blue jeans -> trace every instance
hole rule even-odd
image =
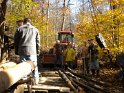
[[[117,73],[118,78],[119,77],[124,77],[124,69],[120,71]]]
[[[38,72],[37,59],[37,55],[28,55],[24,56],[20,56],[20,62],[27,62],[25,61],[30,60],[34,62],[35,66],[35,70],[33,72],[33,76],[37,83],[38,81],[39,83],[39,76]]]
[[[91,63],[91,69],[99,70],[99,64],[97,60],[93,61]]]
[[[54,66],[56,67],[57,66],[57,62],[59,62],[59,63],[62,68],[63,60],[63,56],[61,55],[58,56],[57,54],[54,60]]]

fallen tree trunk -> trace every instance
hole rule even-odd
[[[25,76],[29,75],[32,71],[34,69],[33,65],[34,67],[33,62],[29,61],[30,62],[24,62],[16,65],[10,68],[0,71],[0,93],[4,91],[6,89],[7,89],[21,79]]]

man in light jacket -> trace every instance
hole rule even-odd
[[[18,51],[18,55],[20,56],[20,62],[27,62],[25,61],[29,60],[33,61],[35,65],[35,69],[33,73],[33,75],[35,80],[35,84],[38,84],[39,80],[39,77],[37,63],[37,54],[41,53],[40,52],[40,37],[38,29],[31,25],[30,20],[29,18],[25,18],[24,21],[24,25],[20,26],[17,30],[14,36],[14,39],[15,49],[18,49],[15,51]]]

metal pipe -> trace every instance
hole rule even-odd
[[[6,69],[2,71],[0,71],[0,93],[4,91],[4,90],[8,88],[14,84],[25,76],[29,75],[32,71],[34,69],[34,65],[33,62],[29,61],[25,62],[24,62],[16,65],[10,68]]]

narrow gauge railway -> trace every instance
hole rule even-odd
[[[11,76],[15,78],[13,79],[12,79],[8,82],[1,78],[2,82],[7,82],[5,83],[9,85],[3,85],[5,84],[3,83],[0,84],[4,84],[0,86],[4,87],[5,91],[1,93],[113,93],[109,91],[112,89],[112,85],[106,82],[100,81],[96,81],[98,80],[94,78],[90,75],[91,76],[85,76],[77,73],[77,70],[72,69],[68,68],[64,69],[56,68],[56,69],[52,67],[51,68],[52,64],[49,68],[44,66],[45,67],[41,66],[41,68],[39,65],[39,70],[40,80],[39,84],[35,85],[33,83],[32,74],[30,74],[28,79],[24,81],[19,80],[18,82],[16,79],[20,76],[16,77],[12,76],[14,75]],[[20,66],[21,71],[22,69],[21,64],[18,64],[16,67],[19,69]],[[14,71],[14,67],[13,70],[16,75],[19,72],[15,70]],[[8,71],[12,69],[12,67],[10,68],[9,67],[7,71]],[[24,69],[23,70],[28,69],[27,67]],[[4,86],[9,86],[5,88]],[[16,81],[12,81],[15,79]],[[26,64],[29,65],[31,64]],[[30,68],[31,70],[31,65]],[[2,87],[1,89],[3,90]],[[11,87],[10,85],[11,83]],[[2,76],[2,73],[1,74]]]
[[[40,81],[38,85],[33,86],[32,85],[30,89],[29,89],[26,84],[25,87],[25,92],[23,93],[110,93],[109,90],[109,89],[111,86],[112,85],[106,82],[100,81],[96,81],[96,80],[89,77],[84,76],[80,75],[77,74],[76,71],[69,68],[66,69],[68,70],[59,69],[55,70],[49,69],[42,69],[40,72]],[[28,92],[31,91],[33,92]]]

